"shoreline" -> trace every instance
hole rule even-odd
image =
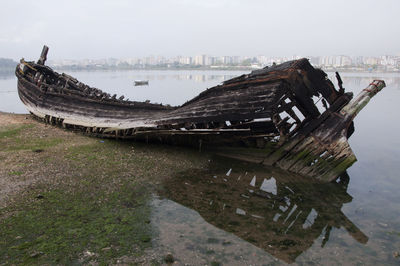
[[[240,72],[257,70],[263,68],[239,67],[220,67],[212,68],[214,67],[184,68],[129,68],[86,68],[82,67],[78,68],[73,68],[65,67],[59,68],[50,66],[56,71],[61,72],[66,71],[74,73],[75,72],[118,72],[141,71],[195,71],[193,72],[202,71],[214,71],[218,72],[229,71]],[[389,71],[375,70],[371,71],[367,70],[342,69],[326,68],[322,68],[315,66],[326,72],[352,73],[369,74],[400,74],[400,70],[394,71]],[[14,68],[8,71],[4,72],[0,72],[0,77],[7,77],[14,76]]]
[[[163,145],[157,145],[128,141],[119,141],[95,138],[68,131],[39,122],[30,115],[0,112],[0,261],[6,264],[66,264],[77,263],[81,264],[100,263],[109,264],[150,263],[155,262],[162,263],[164,254],[154,254],[151,241],[155,234],[149,222],[151,213],[151,201],[153,193],[160,188],[163,181],[174,176],[178,173],[190,169],[202,169],[207,165],[209,158],[208,154],[189,149]]]

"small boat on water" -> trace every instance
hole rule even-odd
[[[384,80],[375,80],[354,99],[352,92],[345,92],[338,72],[338,90],[322,70],[314,68],[305,58],[253,71],[226,81],[222,84],[208,89],[180,106],[173,106],[144,102],[124,100],[124,96],[111,95],[96,88],[91,87],[64,73],[59,74],[44,64],[47,58],[48,47],[44,46],[41,56],[37,62],[21,60],[16,69],[19,97],[32,114],[48,123],[69,129],[81,131],[94,136],[160,142],[165,143],[196,146],[200,149],[208,149],[224,155],[273,166],[326,182],[334,180],[357,160],[347,141],[354,130],[353,119],[369,100],[385,86]],[[322,103],[323,109],[319,110],[316,103]]]
[[[139,86],[148,85],[149,83],[149,81],[147,80],[135,80],[134,82],[134,86]]]

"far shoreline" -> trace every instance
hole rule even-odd
[[[73,73],[78,72],[118,72],[141,71],[183,71],[191,71],[196,72],[207,71],[224,72],[222,71],[244,72],[258,70],[263,68],[256,68],[240,66],[236,67],[177,67],[179,68],[171,67],[156,67],[134,68],[114,68],[92,67],[59,67],[49,66],[53,69],[58,72],[69,72]],[[336,72],[343,73],[350,73],[373,74],[400,74],[400,70],[396,71],[370,70],[372,71],[364,70],[360,70],[341,68],[319,68],[324,71],[328,73]],[[0,80],[14,75],[15,68],[11,68],[6,71],[0,71]]]
[[[111,72],[146,71],[195,71],[193,72],[202,71],[232,71],[237,72],[258,70],[263,68],[132,68],[126,69],[104,68],[52,68],[56,71],[86,72]],[[355,73],[372,74],[391,73],[396,74],[400,74],[400,71],[383,71],[377,70],[371,71],[363,70],[341,69],[334,69],[320,68],[324,71],[330,73],[334,72],[347,73]]]

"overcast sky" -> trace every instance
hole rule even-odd
[[[24,1],[20,0],[1,1],[0,18],[0,57],[18,59],[22,57],[30,60],[38,58],[43,44],[50,46],[49,59],[118,58],[154,55],[168,56],[205,54],[216,55],[266,55],[271,56],[294,55],[369,55],[400,54],[400,0],[211,0],[109,0],[71,0],[67,1],[47,0]]]

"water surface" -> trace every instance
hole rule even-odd
[[[134,71],[84,71],[68,72],[68,74],[76,78],[87,85],[98,88],[111,94],[124,95],[126,99],[138,101],[144,101],[149,100],[154,103],[160,103],[174,105],[180,105],[194,97],[207,88],[217,85],[226,80],[241,74],[243,72],[233,71],[148,71],[132,70]],[[0,78],[0,111],[19,113],[27,113],[26,109],[18,98],[17,87],[17,79],[12,75],[7,75]],[[150,85],[140,86],[134,86],[134,80],[148,80]]]

